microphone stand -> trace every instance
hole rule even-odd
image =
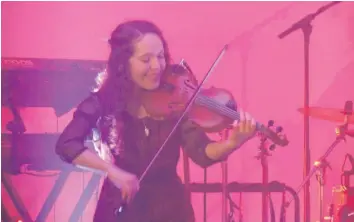
[[[304,170],[303,174],[305,181],[308,181],[308,183],[304,184],[304,222],[310,222],[310,191],[309,193],[310,184],[307,178],[310,172],[310,161],[309,136],[309,116],[308,112],[309,104],[309,63],[310,65],[309,59],[310,37],[312,30],[312,25],[311,23],[317,16],[340,2],[331,2],[322,7],[315,12],[308,15],[303,18],[299,21],[295,23],[289,28],[277,36],[282,39],[296,30],[301,29],[303,33],[304,37],[304,91]]]

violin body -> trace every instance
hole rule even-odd
[[[156,117],[163,117],[172,115],[177,116],[183,112],[196,91],[198,86],[198,83],[194,75],[186,70],[180,70],[169,73],[162,81],[161,86],[158,90],[146,92],[144,96],[144,106],[150,114]],[[233,123],[233,119],[220,114],[219,112],[208,107],[217,104],[221,107],[227,107],[236,111],[236,103],[231,93],[224,89],[212,87],[205,89],[201,89],[193,103],[190,107],[187,113],[188,118],[194,122],[206,132],[212,133],[213,132],[218,132],[224,129],[228,126]]]
[[[181,65],[173,65],[173,68],[167,70],[162,80],[159,89],[151,91],[146,91],[143,96],[143,104],[148,113],[152,116],[158,118],[172,116],[180,117],[185,110],[189,119],[193,121],[207,133],[217,132],[230,127],[234,120],[240,120],[240,114],[237,110],[236,103],[231,93],[224,89],[212,87],[205,89],[201,89],[194,98],[195,93],[198,89],[198,83],[195,77],[188,67],[187,68]],[[275,132],[268,127],[256,121],[256,130],[263,134],[267,138],[274,142],[274,145],[287,146],[289,142],[285,136],[280,136],[282,129],[281,127]],[[189,101],[193,98],[195,99],[191,105]]]

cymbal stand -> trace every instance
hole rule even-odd
[[[324,222],[324,214],[323,210],[324,202],[324,197],[323,195],[324,191],[324,187],[326,183],[326,170],[328,166],[331,170],[331,168],[327,160],[323,158],[322,162],[315,162],[315,165],[322,164],[322,166],[319,166],[317,169],[316,174],[316,178],[319,184],[319,206],[320,222]]]
[[[300,185],[295,194],[299,194],[300,192],[307,183],[317,171],[317,175],[320,175],[320,181],[319,181],[322,185],[320,191],[321,189],[323,193],[323,176],[327,166],[328,167],[329,167],[328,163],[327,158],[337,145],[344,140],[345,142],[345,134],[344,130],[339,130],[341,131],[337,131],[337,135],[335,140],[329,147],[323,156],[319,158],[319,160],[315,162],[310,172]],[[320,198],[321,203],[320,208],[320,212],[321,216],[320,221],[323,222],[324,219],[323,214],[323,205],[322,207],[323,202],[323,198],[321,196]],[[292,198],[287,202],[286,207],[289,207],[290,203],[295,199],[293,198]]]

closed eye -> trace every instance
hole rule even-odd
[[[148,63],[150,61],[151,57],[151,55],[147,54],[144,55],[140,56],[139,55],[138,59],[143,62]]]

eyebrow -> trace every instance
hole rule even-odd
[[[153,53],[145,53],[141,55],[137,55],[137,57],[142,57],[146,56],[153,55]],[[158,55],[163,54],[164,54],[164,50],[163,50],[159,52]]]

